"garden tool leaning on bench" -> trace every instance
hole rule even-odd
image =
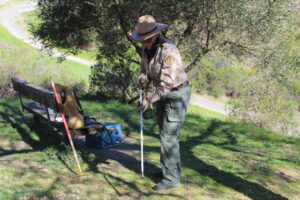
[[[53,81],[52,84],[53,93],[54,93],[57,104],[60,111],[64,126],[70,143],[73,153],[74,157],[76,161],[79,172],[78,175],[81,176],[83,175],[80,164],[78,158],[73,142],[71,135],[69,131],[69,128],[64,114],[64,110],[61,108],[63,107],[61,103],[61,101],[58,96],[56,89],[56,86]]]

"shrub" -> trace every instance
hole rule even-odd
[[[112,61],[107,63],[104,59],[97,64],[92,67],[91,80],[91,86],[93,91],[99,96],[110,99],[118,99],[124,102],[128,102],[134,98],[137,93],[137,78],[139,69],[138,65],[133,64],[125,61]]]
[[[296,125],[295,112],[297,108],[297,102],[289,98],[289,91],[287,90],[279,84],[272,81],[266,80],[262,78],[255,78],[250,81],[244,85],[244,89],[238,98],[231,101],[232,109],[231,115],[235,118],[252,124],[259,127],[263,127],[280,133],[287,133],[292,131],[295,135]]]
[[[242,65],[233,57],[229,57],[224,54],[216,51],[209,54],[206,58],[201,60],[201,63],[197,67],[197,69],[193,69],[192,74],[201,74],[192,80],[193,87],[197,92],[202,93],[206,93],[213,96],[217,97],[225,95],[232,97],[236,97],[240,94],[241,86],[243,83],[255,74],[254,70],[248,69]]]

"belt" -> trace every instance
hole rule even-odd
[[[173,90],[170,91],[178,90],[189,85],[189,81],[186,81],[181,84],[171,89]]]

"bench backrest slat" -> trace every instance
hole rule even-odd
[[[57,108],[54,95],[53,92],[45,88],[40,87],[20,79],[15,77],[11,78],[14,90],[18,92],[21,96],[26,98],[31,99],[39,103],[47,106],[47,107],[52,109],[57,112]],[[46,99],[46,103],[45,101]]]

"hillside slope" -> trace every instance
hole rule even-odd
[[[258,200],[277,199],[300,199],[300,158],[300,139],[282,136],[241,123],[231,122],[223,115],[217,114],[191,105],[181,134],[182,176],[181,185],[169,191],[163,192],[155,192],[150,188],[159,180],[150,175],[159,169],[159,148],[158,129],[152,120],[145,121],[145,178],[140,180],[139,143],[139,116],[135,111],[134,106],[120,104],[114,101],[105,103],[82,100],[83,107],[88,115],[95,117],[100,121],[110,121],[122,124],[123,138],[124,143],[119,147],[103,150],[97,155],[83,151],[78,151],[85,176],[81,177],[75,177],[76,166],[69,147],[54,139],[53,135],[46,131],[48,127],[34,124],[31,115],[23,114],[20,110],[18,99],[12,98],[8,99],[0,99],[0,182],[2,186],[0,190],[0,199],[161,199],[254,199]]]

